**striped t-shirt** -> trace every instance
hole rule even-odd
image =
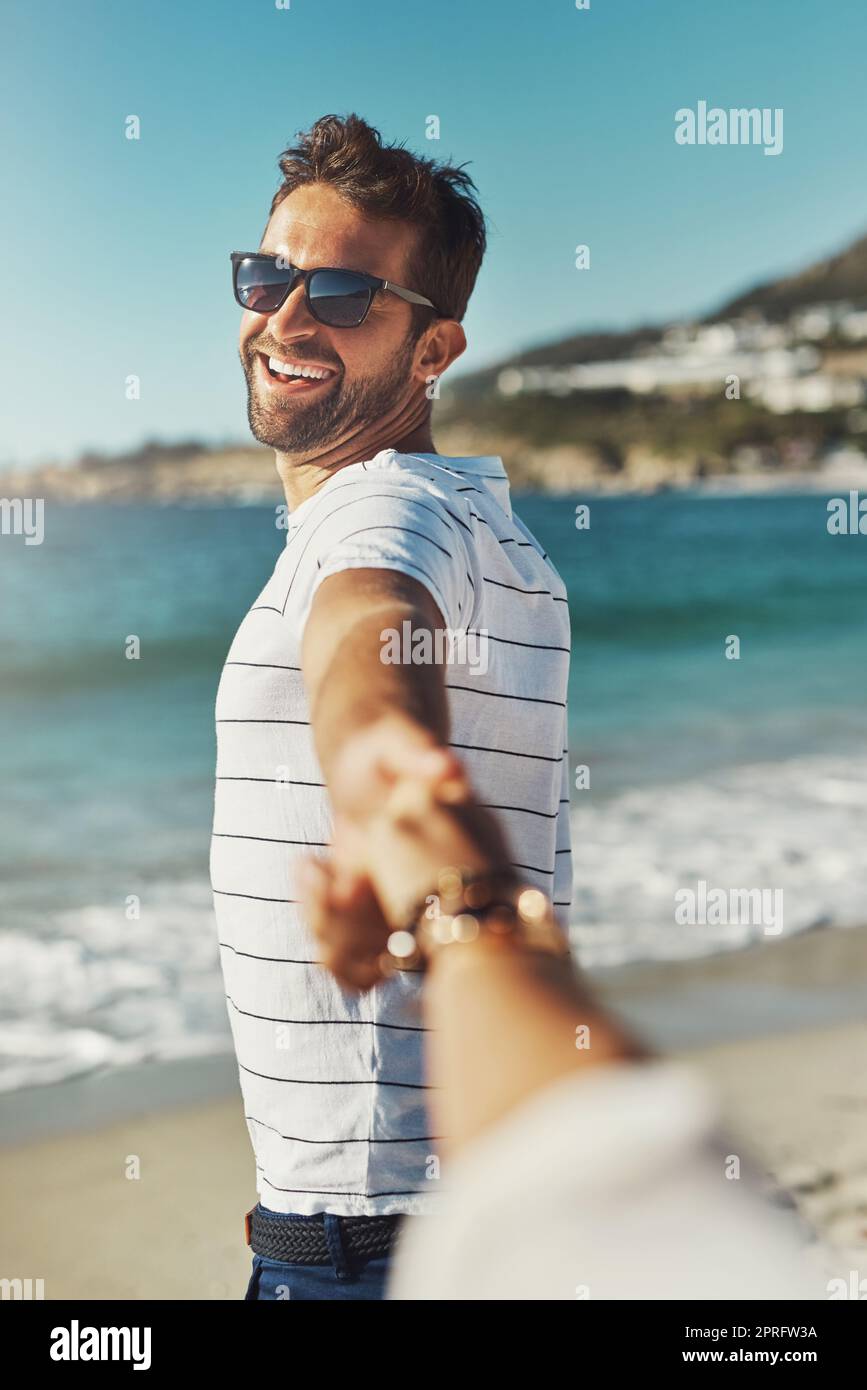
[[[211,873],[228,1006],[262,1205],[280,1212],[368,1215],[431,1210],[439,1147],[426,1112],[419,974],[400,974],[361,997],[345,993],[316,959],[316,945],[304,923],[293,881],[293,863],[299,855],[327,852],[331,828],[329,800],[315,753],[300,660],[303,627],[318,585],[329,575],[350,568],[388,568],[411,575],[428,589],[451,633],[468,633],[452,646],[445,670],[453,746],[466,763],[480,801],[501,817],[520,876],[552,895],[561,918],[567,917],[571,894],[566,715],[570,633],[565,588],[540,546],[511,510],[506,474],[498,457],[454,458],[383,450],[371,460],[342,468],[289,516],[286,545],[265,588],[242,622],[228,654],[217,697],[217,771]]]

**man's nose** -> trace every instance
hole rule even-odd
[[[304,284],[300,280],[294,287],[283,304],[268,317],[268,330],[279,341],[284,341],[290,337],[308,337],[317,331],[317,325],[309,311],[306,301]]]

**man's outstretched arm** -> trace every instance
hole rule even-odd
[[[416,580],[396,570],[353,568],[327,577],[316,592],[305,629],[302,656],[316,750],[330,793],[342,860],[375,877],[379,899],[395,920],[430,890],[427,858],[420,855],[417,875],[407,857],[393,874],[377,853],[377,820],[394,785],[398,780],[452,777],[459,788],[465,788],[465,771],[448,747],[449,719],[443,663],[384,662],[385,633],[409,622],[412,633],[431,633],[430,651],[436,651],[434,635],[446,625],[429,591]],[[489,862],[506,868],[509,856],[501,829],[491,814],[474,804],[461,790],[462,813]]]
[[[319,585],[304,632],[302,663],[318,756],[328,782],[347,740],[390,716],[405,725],[405,738],[411,739],[414,728],[418,746],[444,746],[448,739],[448,716],[443,665],[400,664],[383,660],[386,630],[400,631],[407,620],[413,631],[437,632],[446,626],[430,593],[418,581],[395,570],[352,568],[330,576]]]

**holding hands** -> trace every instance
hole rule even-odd
[[[332,855],[327,859],[307,859],[298,866],[296,882],[308,921],[318,941],[322,960],[346,989],[367,990],[384,977],[388,968],[384,958],[390,933],[408,926],[437,886],[439,872],[452,864],[473,875],[496,875],[498,879],[512,880],[508,850],[497,820],[478,803],[462,765],[455,755],[410,719],[390,714],[346,742],[331,770],[329,784],[335,813]]]

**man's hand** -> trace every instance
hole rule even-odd
[[[368,880],[337,869],[332,861],[308,859],[301,862],[296,870],[296,886],[303,904],[308,924],[317,940],[322,964],[330,970],[343,988],[355,991],[367,990],[384,978],[380,963],[390,931]]]
[[[434,810],[437,796],[447,803],[469,800],[471,793],[460,764],[448,750],[438,749],[433,739],[410,722],[391,717],[367,729],[345,745],[334,769],[343,814],[335,819],[333,851],[331,858],[301,860],[294,879],[309,925],[319,944],[322,961],[345,989],[367,990],[383,978],[381,961],[391,929],[404,924],[414,903],[407,877],[407,859],[417,857],[416,842],[429,811]],[[422,871],[424,892],[435,879],[435,869],[425,862]],[[372,879],[385,899],[392,900],[392,923],[378,900]]]
[[[439,800],[463,801],[469,797],[470,789],[463,766],[451,750],[440,743],[435,734],[401,712],[391,710],[342,743],[332,759],[328,784],[337,819],[349,821],[361,828],[384,810],[401,782],[416,786],[423,796],[435,790]]]
[[[506,871],[510,858],[500,826],[491,813],[479,806],[462,764],[451,750],[438,745],[432,736],[409,721],[390,716],[346,743],[332,769],[335,805],[341,808],[334,821],[334,856],[344,874],[367,879],[372,885],[386,920],[393,927],[404,927],[413,910],[435,889],[439,870],[455,864],[473,872]]]
[[[321,946],[324,962],[345,988],[368,989],[383,977],[381,961],[391,929],[406,927],[425,899],[436,891],[439,870],[452,865],[480,873],[507,870],[508,854],[496,820],[477,804],[461,764],[449,750],[435,748],[427,738],[417,739],[413,727],[404,732],[396,721],[371,728],[346,745],[337,774],[343,778],[342,801],[348,812],[335,821],[332,859],[303,861],[296,872],[296,884],[309,923]]]

